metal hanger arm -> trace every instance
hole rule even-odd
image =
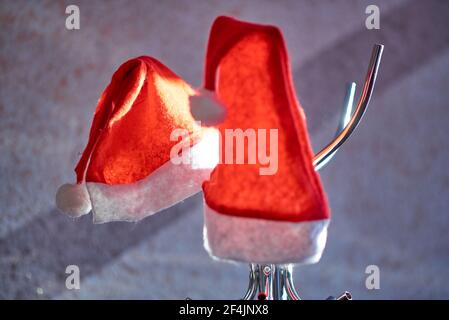
[[[380,44],[376,44],[373,48],[370,62],[363,89],[356,109],[348,123],[344,123],[350,107],[351,110],[353,105],[349,105],[351,93],[353,96],[355,92],[355,84],[351,83],[348,89],[349,95],[349,99],[347,99],[339,124],[339,128],[340,130],[341,124],[345,124],[343,129],[337,135],[331,142],[314,156],[313,163],[316,170],[320,169],[332,158],[335,153],[341,146],[352,134],[360,122],[368,106],[373,92],[380,64],[384,46]]]

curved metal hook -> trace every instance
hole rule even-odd
[[[334,139],[336,139],[348,124],[351,119],[352,112],[353,108],[356,85],[353,81],[347,84],[346,93],[343,105]],[[325,166],[334,156],[338,150],[338,149],[330,153],[325,155],[323,160],[320,161],[318,165],[315,166],[315,169],[318,170]],[[314,158],[314,162],[318,155],[318,154]]]
[[[354,100],[356,89],[356,84],[355,82],[351,82],[347,84],[345,97],[342,110],[341,111],[340,117],[336,133],[336,137],[340,134],[349,122],[351,118],[353,109]]]
[[[325,147],[315,155],[313,162],[316,170],[320,169],[333,157],[335,153],[341,146],[352,134],[360,122],[369,104],[373,92],[384,47],[382,44],[376,44],[373,48],[371,58],[362,93],[355,111],[348,123],[345,123],[346,115],[349,113],[346,111],[352,109],[352,104],[349,106],[349,98],[339,123],[339,130],[342,123],[345,124],[343,130]],[[352,83],[349,88],[349,96],[355,94],[355,87]]]

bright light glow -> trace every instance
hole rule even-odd
[[[208,128],[204,130],[204,136],[199,143],[192,147],[190,149],[189,159],[192,167],[192,169],[212,169],[218,164],[219,160],[219,140],[220,135],[218,130],[214,128]]]

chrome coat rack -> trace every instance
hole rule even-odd
[[[336,136],[330,143],[314,156],[313,163],[316,170],[319,170],[329,162],[341,146],[352,134],[360,122],[368,107],[373,92],[384,47],[382,44],[376,44],[373,48],[368,70],[362,92],[356,108],[352,113],[356,86],[354,82],[348,83],[345,99],[339,121]],[[250,264],[249,283],[247,291],[242,299],[247,300],[251,300],[255,299],[264,300],[300,300],[300,296],[296,291],[293,282],[293,264],[286,265],[268,264],[264,265],[256,264]],[[350,292],[345,292],[337,297],[330,296],[328,299],[335,300],[352,300]]]

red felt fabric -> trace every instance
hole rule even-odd
[[[263,219],[300,222],[330,218],[330,213],[326,198],[318,175],[315,171],[312,162],[313,155],[307,132],[305,115],[295,95],[291,76],[286,48],[281,32],[275,27],[242,22],[228,17],[218,17],[212,27],[207,52],[205,74],[205,87],[210,90],[214,90],[227,108],[227,118],[219,128],[223,138],[225,128],[233,129],[240,128],[244,130],[250,128],[278,129],[279,138],[278,143],[279,150],[278,169],[276,175],[259,175],[260,164],[219,164],[213,171],[209,180],[202,185],[207,206],[223,214]],[[247,148],[244,159],[248,159]],[[222,153],[226,152],[223,145]]]
[[[77,181],[98,182],[109,184],[132,183],[144,178],[170,159],[170,148],[179,141],[170,141],[170,134],[176,128],[186,129],[191,133],[199,128],[191,115],[189,107],[189,97],[195,93],[190,86],[156,59],[148,57],[139,57],[126,62],[115,72],[109,85],[105,90],[99,100],[90,132],[88,143],[76,168]],[[160,192],[168,192],[166,189]]]

